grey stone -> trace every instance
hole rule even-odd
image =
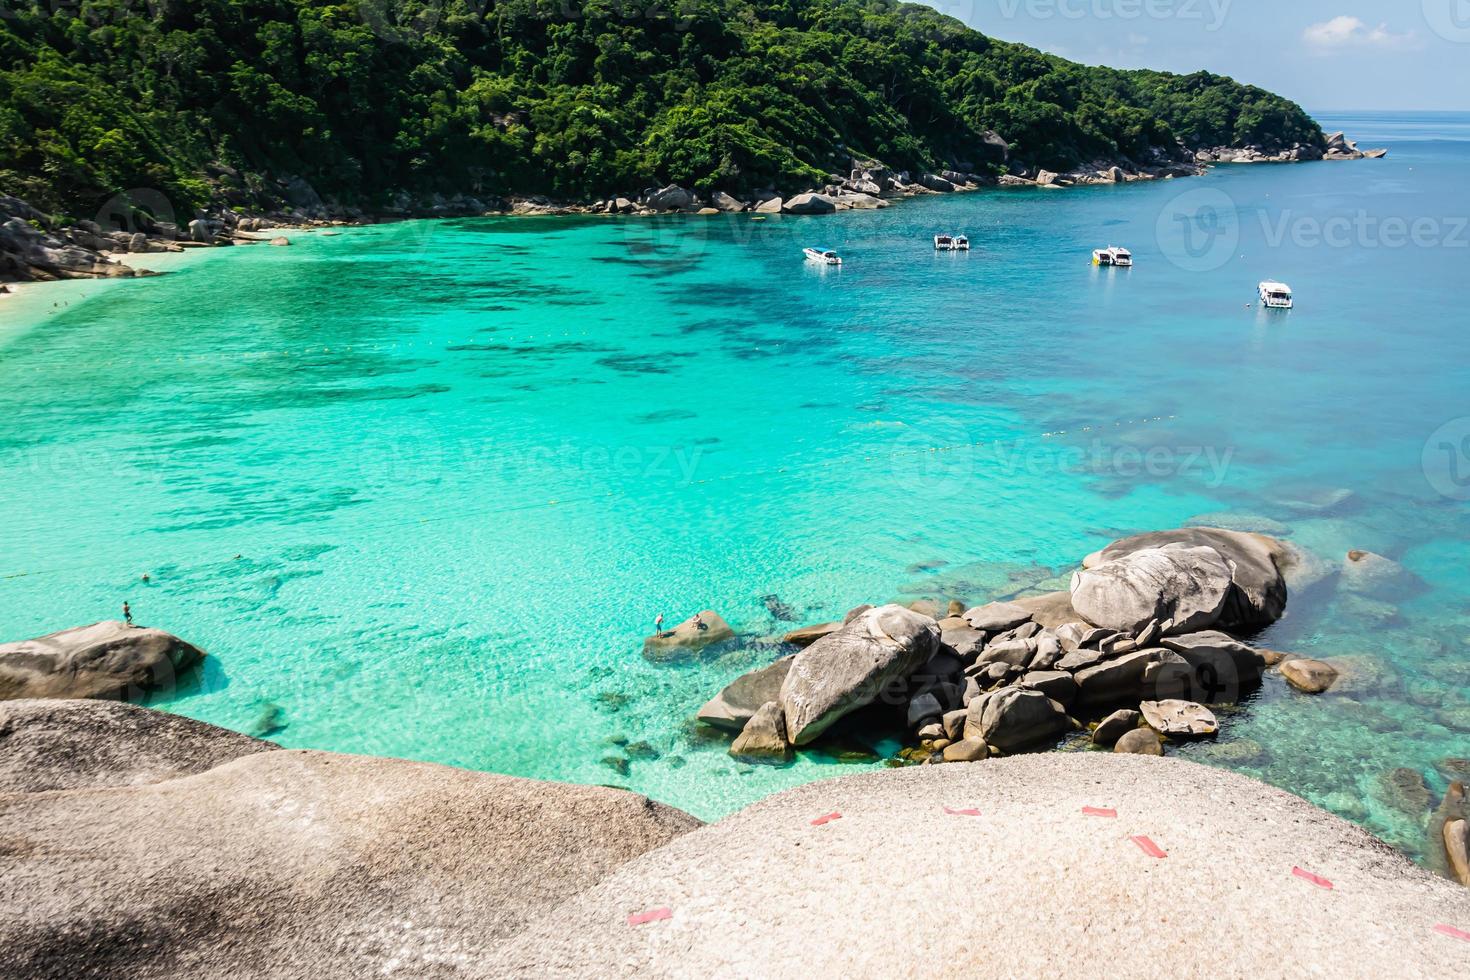
[[[935,693],[927,692],[915,696],[909,703],[907,711],[907,723],[909,728],[916,729],[941,717],[943,713],[943,707]]]
[[[1295,688],[1306,693],[1319,694],[1329,690],[1339,675],[1336,669],[1321,661],[1297,658],[1284,661],[1280,665],[1279,670],[1283,677]]]
[[[1050,671],[1042,670],[1029,672],[1022,677],[1020,683],[1021,687],[1042,692],[1055,701],[1066,707],[1074,702],[1077,694],[1077,685],[1071,674],[1064,671]]]
[[[1193,736],[1212,735],[1218,732],[1219,724],[1214,714],[1198,703],[1180,700],[1165,700],[1161,701],[1145,701],[1140,706],[1140,710],[1147,724],[1160,734],[1180,736]]]
[[[963,738],[964,726],[968,713],[965,709],[959,709],[947,712],[942,716],[941,722],[944,728],[945,736],[953,741],[957,741]]]
[[[150,693],[172,690],[180,674],[199,663],[205,655],[202,650],[162,630],[130,626],[118,621],[105,621],[28,640],[0,645],[0,700],[27,698],[85,698],[134,699]]]
[[[790,742],[797,745],[808,744],[839,718],[871,702],[888,684],[905,679],[937,652],[940,632],[934,620],[893,604],[867,611],[835,633],[821,639],[796,655],[783,685],[780,700],[784,709]]]
[[[1279,540],[1264,535],[1217,528],[1192,527],[1141,534],[1119,540],[1083,560],[1086,568],[1139,551],[1172,545],[1212,548],[1233,565],[1231,590],[1217,622],[1219,628],[1232,631],[1264,627],[1278,620],[1284,612],[1287,601],[1287,577],[1300,559],[1298,551]],[[1194,628],[1176,620],[1179,632]]]
[[[1167,667],[1180,671],[1188,671],[1187,665],[1179,655],[1162,647],[1137,652],[1078,671],[1074,676],[1079,688],[1079,704],[1090,706],[1115,703],[1137,702],[1155,696],[1160,673]]]
[[[824,194],[816,193],[805,193],[796,195],[786,200],[782,207],[783,212],[794,214],[826,214],[835,212],[837,208],[836,200]]]
[[[722,191],[715,191],[711,198],[713,205],[721,211],[730,212],[740,212],[746,209],[745,203]]]
[[[648,195],[645,201],[647,206],[656,211],[675,211],[684,209],[694,205],[694,195],[690,191],[675,184],[671,184]]]
[[[983,739],[976,737],[971,737],[954,742],[943,749],[942,756],[945,762],[968,762],[985,760],[989,758],[989,747]]]
[[[990,633],[997,633],[1010,630],[1032,620],[1032,614],[1029,610],[1011,602],[1000,602],[974,608],[965,612],[963,616],[973,628]]]
[[[844,624],[839,621],[835,621],[802,627],[788,632],[783,636],[782,641],[803,648],[840,628]]]
[[[989,644],[979,656],[976,662],[982,664],[1004,663],[1017,667],[1024,667],[1029,663],[1038,646],[1032,639],[1014,639]]]
[[[246,755],[277,749],[277,745],[181,716],[115,701],[71,699],[24,699],[0,703],[0,794],[73,790],[149,784],[199,773]]]
[[[795,656],[791,655],[782,658],[767,666],[747,673],[733,681],[700,709],[697,715],[698,720],[717,727],[735,731],[741,730],[765,702],[779,700],[781,689]]]
[[[1161,686],[1158,693],[1210,703],[1232,703],[1240,701],[1243,693],[1259,685],[1265,666],[1265,658],[1259,651],[1219,631],[1203,631],[1164,639],[1161,645],[1177,653],[1188,667],[1186,672],[1175,672],[1173,687]]]
[[[1012,689],[988,693],[970,704],[964,732],[966,739],[979,738],[1003,752],[1009,753],[1037,745],[1052,739],[1069,729],[1072,723],[1062,706],[1039,691]]]
[[[1173,546],[1135,551],[1073,574],[1071,603],[1089,622],[1135,634],[1156,619],[1171,621],[1171,632],[1189,632],[1210,627],[1219,619],[1232,586],[1232,568],[1214,548]]]
[[[1114,745],[1113,751],[1117,753],[1158,756],[1164,756],[1162,745],[1157,734],[1151,728],[1135,728],[1121,736]]]
[[[734,638],[735,632],[716,611],[706,609],[680,623],[672,629],[662,631],[644,639],[644,658],[657,662],[677,659],[697,652],[708,646]]]
[[[781,705],[773,700],[762,705],[755,713],[731,745],[728,753],[733,757],[747,762],[766,763],[784,763],[790,759],[790,746],[787,740],[785,723]]]
[[[1093,743],[1102,746],[1112,746],[1126,733],[1137,728],[1143,715],[1135,709],[1119,709],[1102,720],[1094,730],[1090,738]]]
[[[6,949],[5,974],[18,977],[126,976],[131,977],[351,977],[443,974],[444,964],[482,963],[505,941],[630,861],[701,825],[694,817],[624,790],[533,781],[424,763],[306,751],[255,752],[202,773],[147,785],[0,796],[0,818],[5,828],[5,887],[0,889],[0,938]]]

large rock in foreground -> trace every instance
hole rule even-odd
[[[132,627],[118,621],[105,621],[29,640],[0,645],[0,700],[27,698],[97,698],[130,699],[173,687],[179,674],[199,663],[205,655],[202,650],[162,630]]]
[[[1151,621],[1165,624],[1165,633],[1185,633],[1208,628],[1218,621],[1232,586],[1233,567],[1213,548],[1171,545],[1128,553],[1074,573],[1071,590],[1071,604],[1088,623],[1131,633],[1141,632]]]
[[[284,750],[255,753],[203,773],[150,785],[0,797],[5,846],[0,855],[0,939],[5,949],[4,975],[19,977],[244,977],[491,976],[483,965],[499,941],[521,930],[626,862],[700,826],[691,816],[622,790],[538,782],[406,761]]]
[[[1222,629],[1236,631],[1262,628],[1278,620],[1284,612],[1288,600],[1285,573],[1296,560],[1296,552],[1283,542],[1265,535],[1204,527],[1191,527],[1140,534],[1119,540],[1083,560],[1084,568],[1091,568],[1141,551],[1176,545],[1192,548],[1205,547],[1213,549],[1234,566],[1231,577],[1233,586],[1215,625]]]
[[[940,644],[940,629],[933,619],[897,605],[887,605],[866,611],[846,625],[797,654],[783,685],[780,698],[785,714],[788,739],[795,745],[808,744],[844,715],[873,701],[889,685],[906,678],[933,656]]]
[[[975,765],[922,765],[817,782],[783,792],[635,860],[509,942],[479,969],[493,976],[701,977],[1257,977],[1451,977],[1463,975],[1467,944],[1434,930],[1442,922],[1470,931],[1470,891],[1418,868],[1371,835],[1295,797],[1236,774],[1175,759],[1074,752],[1012,756]],[[628,911],[669,907],[671,920],[629,929]],[[1336,890],[1323,892],[1290,872],[1295,865],[1332,880]],[[1169,856],[1156,860],[1129,840],[1145,833]],[[1117,821],[1085,816],[1087,806],[1117,808]],[[1290,910],[1275,930],[1263,924],[1263,910]],[[835,811],[844,818],[814,828],[812,819]]]
[[[176,715],[114,701],[46,699],[0,702],[0,793],[21,793],[140,785],[200,773],[240,757],[279,748],[272,743]]]

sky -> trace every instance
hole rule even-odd
[[[1181,72],[1205,69],[1277,92],[1313,111],[1351,109],[1470,110],[1470,0],[924,0],[932,6],[996,38],[1023,42],[1080,62],[1126,68],[1148,67]]]

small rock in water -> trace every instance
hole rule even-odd
[[[601,764],[624,776],[630,775],[631,770],[631,763],[627,758],[620,756],[605,756],[600,760]]]
[[[1136,728],[1121,736],[1114,746],[1114,753],[1160,756],[1164,755],[1162,745],[1157,734],[1151,728]]]
[[[1137,728],[1143,717],[1139,711],[1131,709],[1120,709],[1107,716],[1092,733],[1091,739],[1093,743],[1102,746],[1113,746],[1124,734]]]
[[[624,747],[624,752],[630,759],[651,760],[660,758],[662,753],[648,741],[639,741],[628,744]]]
[[[780,600],[776,594],[762,596],[762,601],[765,607],[776,620],[784,622],[796,622],[796,612],[788,605]]]
[[[1283,661],[1279,667],[1281,675],[1295,688],[1306,693],[1317,694],[1327,691],[1337,679],[1338,671],[1329,665],[1320,661],[1297,658]]]
[[[250,734],[262,738],[276,733],[286,728],[288,724],[284,710],[280,705],[273,703],[266,703],[252,724]]]
[[[1250,739],[1241,739],[1218,743],[1210,747],[1205,754],[1212,761],[1226,765],[1237,766],[1260,766],[1269,760],[1269,756],[1265,748],[1260,743]]]

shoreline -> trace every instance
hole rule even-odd
[[[1131,161],[1097,161],[1060,173],[1010,162],[1002,174],[943,172],[917,174],[856,162],[848,178],[832,175],[824,186],[790,194],[769,189],[737,197],[717,190],[705,197],[675,184],[647,189],[633,197],[614,196],[593,201],[573,201],[537,195],[496,199],[494,208],[473,197],[434,195],[426,207],[404,206],[377,212],[335,206],[261,214],[223,209],[202,213],[184,229],[162,224],[149,233],[106,232],[92,221],[35,233],[17,246],[0,236],[0,259],[15,267],[32,269],[29,281],[0,270],[0,287],[16,283],[76,279],[127,278],[160,273],[130,256],[155,255],[251,244],[277,245],[274,239],[322,229],[359,227],[410,220],[442,220],[477,217],[538,217],[561,216],[649,217],[676,214],[705,217],[742,213],[756,220],[773,215],[816,216],[851,210],[878,210],[915,198],[998,189],[1051,191],[1090,186],[1108,186],[1206,175],[1214,166],[1325,162],[1384,158],[1388,149],[1361,151],[1340,132],[1327,137],[1327,152],[1299,145],[1271,155],[1257,147],[1181,148],[1177,158],[1141,167]],[[27,218],[38,227],[43,216],[20,200],[0,195],[0,221],[8,210]]]

